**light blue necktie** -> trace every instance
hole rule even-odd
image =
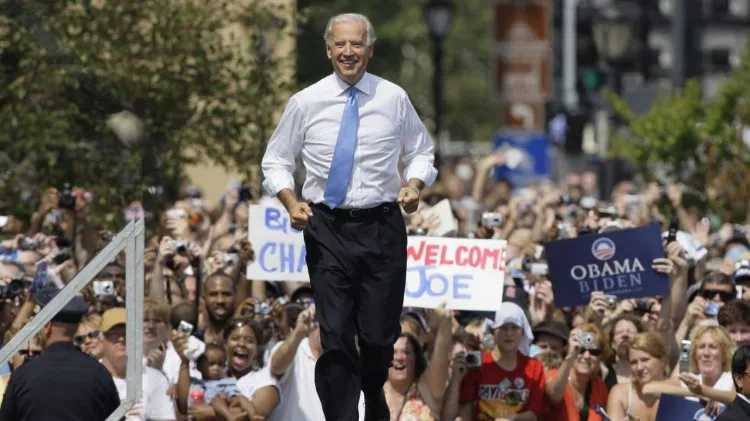
[[[324,197],[326,204],[332,209],[338,207],[345,199],[350,177],[352,172],[359,122],[358,105],[356,96],[357,88],[351,86],[348,90],[348,98],[343,115],[325,190]]]

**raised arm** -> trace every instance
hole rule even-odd
[[[446,380],[450,363],[451,352],[453,347],[452,338],[452,325],[453,319],[451,311],[446,309],[444,304],[434,311],[439,319],[439,325],[436,339],[432,355],[424,374],[425,381],[432,396],[438,402],[442,400],[446,391]]]

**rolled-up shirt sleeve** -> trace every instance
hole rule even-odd
[[[281,117],[279,124],[270,139],[262,161],[262,169],[264,178],[263,187],[269,195],[275,196],[281,191],[286,188],[294,190],[294,174],[296,163],[296,159],[300,152],[303,144],[305,119],[304,110],[295,95],[289,101]]]
[[[402,157],[404,165],[403,178],[407,181],[414,178],[422,180],[426,186],[432,185],[436,179],[438,171],[434,167],[434,146],[429,134],[405,92],[401,99],[401,119],[402,153]]]

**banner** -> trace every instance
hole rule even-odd
[[[407,278],[403,306],[433,308],[446,301],[449,308],[458,310],[495,311],[499,309],[502,298],[505,269],[505,241],[465,239],[434,237],[409,237],[407,255]],[[255,253],[255,260],[247,266],[247,279],[279,281],[309,281],[306,262],[306,251],[302,233],[292,228],[287,212],[280,203],[267,203],[260,205],[251,205],[249,212],[249,238]]]
[[[610,232],[599,235],[588,235],[572,239],[553,241],[545,244],[545,248],[550,277],[553,286],[554,298],[556,307],[563,307],[588,305],[592,291],[602,291],[606,294],[616,296],[620,299],[659,296],[663,296],[669,293],[669,283],[667,275],[658,273],[651,269],[652,261],[656,258],[665,257],[659,227],[653,224],[643,227]]]
[[[506,155],[513,151],[519,155],[518,162],[510,162],[510,156],[505,156],[508,161],[505,165],[495,167],[494,176],[497,180],[507,179],[515,186],[523,187],[548,177],[550,169],[547,136],[543,133],[505,133],[496,135],[494,139],[495,151],[505,151]]]
[[[699,401],[673,395],[662,394],[660,399],[655,421],[711,421],[717,418],[705,414],[705,410],[703,405]]]

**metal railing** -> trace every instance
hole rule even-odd
[[[126,400],[108,417],[106,421],[119,421],[142,397],[143,345],[144,260],[145,228],[144,218],[130,223],[101,251],[97,254],[89,264],[82,269],[68,285],[18,332],[0,351],[0,364],[4,364],[18,349],[22,344],[26,343],[40,330],[81,290],[98,275],[98,273],[124,249],[126,254],[126,305],[127,321],[126,348],[128,356],[126,378]]]

